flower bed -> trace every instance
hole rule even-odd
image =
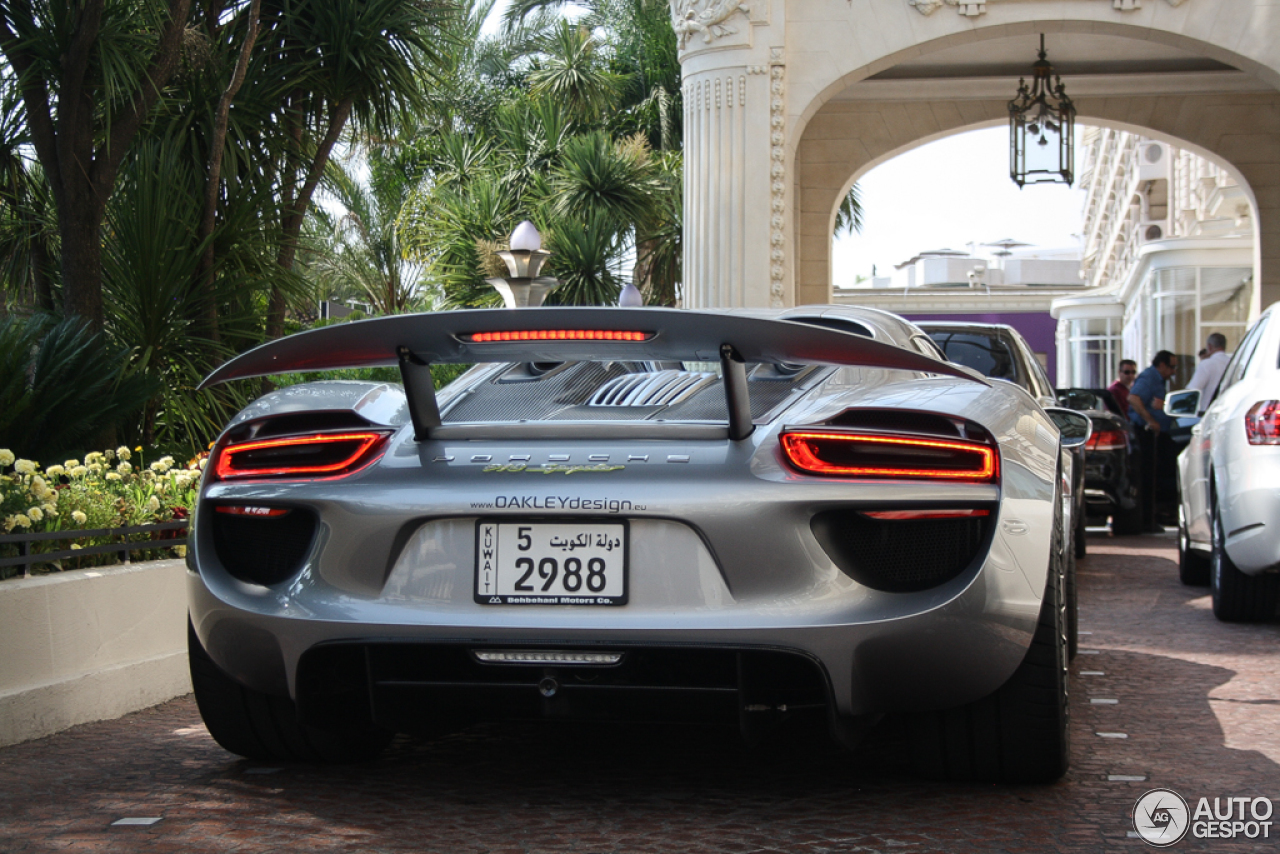
[[[18,458],[7,449],[0,449],[0,535],[124,528],[185,519],[196,497],[205,460],[202,456],[181,467],[167,455],[147,465],[141,455],[123,446],[113,450],[89,453],[83,461],[73,459],[45,468],[32,461]],[[37,573],[117,563],[117,555],[97,554],[38,563],[32,568]],[[165,548],[158,540],[156,548],[134,553],[136,559],[182,556],[186,547]],[[69,549],[76,550],[121,541],[110,536],[87,536],[72,542]],[[48,539],[27,544],[34,554],[68,549],[64,543]],[[18,556],[18,544],[0,543],[0,558]],[[0,568],[0,579],[21,573],[21,568]]]

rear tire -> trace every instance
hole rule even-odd
[[[350,763],[370,760],[377,757],[393,735],[389,732],[371,729],[331,732],[300,724],[293,700],[255,691],[236,682],[216,665],[202,646],[189,620],[188,625],[188,645],[190,672],[197,705],[207,728],[216,742],[230,752],[254,760],[318,763]]]
[[[1076,514],[1076,522],[1073,536],[1074,550],[1075,559],[1081,559],[1087,556],[1087,542],[1086,519],[1082,506]]]
[[[1117,509],[1112,518],[1112,533],[1117,536],[1127,536],[1140,534],[1142,530],[1141,505],[1136,501],[1134,507],[1130,509]]]
[[[1066,772],[1069,762],[1068,648],[1065,557],[1060,552],[1061,541],[1054,539],[1046,591],[1032,643],[1024,659],[1011,678],[992,695],[961,707],[911,717],[913,758],[917,772],[936,779],[1009,783],[1037,783],[1054,781]]]
[[[1184,585],[1193,586],[1204,586],[1210,584],[1210,559],[1195,551],[1191,548],[1183,510],[1179,505],[1178,547],[1179,555],[1179,578]]]
[[[1280,587],[1280,576],[1262,574],[1254,576],[1246,575],[1232,562],[1225,549],[1225,538],[1220,515],[1215,506],[1213,525],[1213,547],[1210,562],[1210,581],[1213,613],[1222,622],[1249,622],[1266,620],[1275,615]]]

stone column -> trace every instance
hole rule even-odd
[[[727,0],[673,0],[673,17],[682,48],[684,131],[683,306],[698,309],[782,306],[790,303],[786,208],[787,195],[783,49],[758,49],[752,44],[758,30],[768,31],[769,8],[766,2],[734,5]],[[702,24],[714,16],[719,21],[712,26]]]

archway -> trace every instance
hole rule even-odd
[[[1030,66],[1039,32],[1049,37],[1051,57],[1064,75],[1084,121],[1136,127],[1189,143],[1234,165],[1252,189],[1259,237],[1255,242],[1263,301],[1280,298],[1280,47],[1271,36],[1280,29],[1280,8],[1242,0],[1114,0],[853,0],[845,5],[817,0],[752,0],[736,4],[706,0],[673,0],[673,11],[682,39],[686,112],[686,304],[694,306],[786,304],[826,299],[829,285],[829,220],[838,192],[868,164],[905,146],[974,124],[1003,122],[1016,77]],[[1001,46],[1025,39],[1017,69],[995,68]],[[1106,56],[1073,56],[1068,37]],[[1079,57],[1084,72],[1070,73],[1070,63]],[[1117,58],[1107,39],[1126,45]],[[950,56],[959,57],[952,67],[934,61]]]

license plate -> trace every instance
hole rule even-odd
[[[475,601],[482,604],[507,605],[622,605],[627,601],[627,573],[628,529],[626,522],[515,522],[480,520],[477,525]]]

